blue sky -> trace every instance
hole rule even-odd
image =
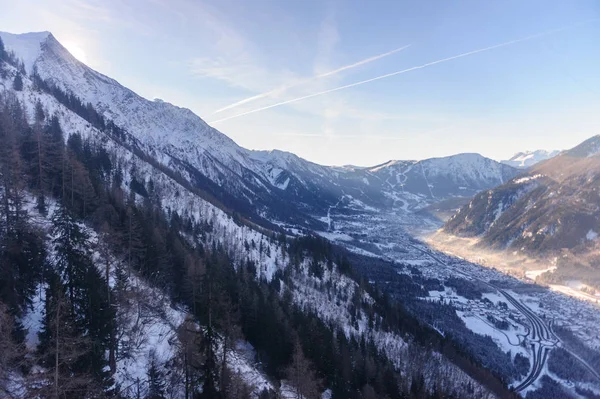
[[[391,159],[417,159],[475,151],[498,160],[525,149],[567,149],[600,131],[600,1],[509,1],[219,0],[197,1],[188,0],[102,1],[64,0],[0,0],[0,30],[16,33],[47,30],[85,62],[149,99],[156,97],[190,109],[243,146],[256,149],[283,149],[322,164],[372,165]],[[539,34],[543,35],[323,95],[314,94],[484,48]]]

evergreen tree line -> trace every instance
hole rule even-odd
[[[43,367],[44,372],[30,373],[32,390],[45,397],[85,397],[90,390],[101,392],[111,386],[110,375],[105,372],[104,355],[109,343],[110,332],[114,325],[112,311],[107,300],[107,284],[93,263],[89,238],[78,220],[79,202],[85,203],[92,193],[85,193],[87,186],[79,184],[89,176],[65,145],[58,121],[55,117],[46,119],[42,112],[36,112],[36,122],[30,126],[27,121],[24,110],[14,96],[6,94],[0,99],[0,138],[3,144],[0,150],[0,165],[2,185],[0,189],[0,200],[3,205],[0,211],[0,301],[11,320],[11,337],[15,353],[26,353],[18,348],[24,345],[25,331],[18,320],[31,307],[34,297],[38,295],[45,297],[44,315],[35,360],[25,356],[17,362],[26,371],[37,364]],[[31,202],[28,193],[35,193],[37,210],[44,215],[47,211],[47,198],[59,198],[60,202],[53,214],[50,241],[31,219],[27,206]]]

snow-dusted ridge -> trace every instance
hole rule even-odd
[[[560,151],[555,151],[537,150],[535,151],[529,151],[519,152],[512,157],[508,160],[501,161],[502,163],[521,169],[525,169],[530,167],[538,163],[554,157],[560,153]]]
[[[483,189],[489,189],[515,176],[517,171],[512,168],[474,154],[463,154],[452,157],[415,161],[393,161],[371,168],[322,166],[305,160],[291,153],[277,150],[267,151],[253,151],[241,147],[228,137],[212,127],[188,109],[181,108],[162,100],[158,101],[145,99],[114,80],[90,68],[76,59],[48,32],[16,35],[0,32],[7,48],[14,51],[23,60],[28,71],[35,69],[42,78],[66,91],[74,93],[85,103],[91,103],[100,113],[133,136],[144,151],[185,177],[192,184],[200,185],[214,197],[228,203],[230,207],[247,213],[251,211],[273,221],[319,228],[319,218],[344,195],[350,195],[371,207],[382,210],[391,210],[397,198],[421,208],[431,202],[457,196],[471,196]]]
[[[50,32],[45,31],[43,32],[35,32],[20,34],[13,34],[4,32],[0,32],[0,36],[1,36],[6,48],[17,53],[19,58],[24,62],[24,65],[27,72],[31,72],[35,63],[41,54],[41,46],[51,36]]]

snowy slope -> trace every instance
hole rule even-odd
[[[491,190],[480,193],[467,205],[463,207],[445,224],[445,232],[460,236],[477,237],[480,245],[510,252],[525,254],[536,259],[545,260],[557,257],[559,266],[553,276],[554,281],[580,278],[590,284],[600,287],[600,277],[597,258],[598,243],[595,231],[600,231],[599,202],[597,190],[600,180],[600,136],[595,136],[577,146],[532,167],[521,176]]]
[[[484,157],[478,154],[460,154],[448,157],[427,159],[422,161],[392,161],[371,169],[370,172],[386,181],[391,188],[400,187],[404,191],[427,196],[427,197],[443,199],[455,196],[471,196],[479,191],[499,185],[515,176],[518,172],[513,168]]]
[[[538,163],[543,161],[554,157],[560,153],[560,151],[555,151],[538,150],[534,151],[530,151],[520,152],[516,154],[508,160],[501,161],[502,163],[516,168],[523,169],[530,167]]]
[[[152,178],[156,192],[161,198],[161,205],[165,212],[174,211],[183,217],[210,223],[212,227],[204,239],[207,247],[216,242],[226,248],[236,268],[251,260],[257,265],[255,278],[271,281],[278,270],[290,269],[291,257],[285,256],[280,243],[272,240],[269,232],[259,231],[237,223],[224,211],[186,189],[167,174],[153,166],[111,137],[100,131],[59,103],[56,98],[46,93],[36,90],[31,80],[24,76],[23,91],[13,91],[11,82],[16,74],[15,68],[9,68],[6,78],[0,78],[0,94],[7,92],[13,94],[25,105],[29,121],[33,123],[35,104],[39,101],[47,114],[56,115],[65,134],[65,140],[74,133],[103,145],[114,162],[122,166],[123,174],[122,190],[129,192],[129,183],[134,179],[145,182]],[[118,361],[115,379],[126,392],[140,378],[144,377],[151,349],[156,349],[160,362],[166,362],[173,357],[179,345],[175,331],[186,317],[186,309],[173,308],[165,294],[132,273],[129,281],[136,294],[130,305],[133,313],[127,312],[127,306],[119,324],[127,331],[126,339],[132,342],[137,349],[133,358],[125,358]],[[350,321],[350,310],[352,306],[352,293],[360,289],[360,285],[355,281],[339,273],[336,264],[319,279],[309,273],[309,259],[305,259],[293,276],[293,285],[289,287],[294,302],[303,309],[314,312],[326,323],[340,328],[350,337],[371,339],[388,358],[394,359],[398,368],[408,368],[410,364],[406,363],[408,347],[404,337],[389,331],[367,329],[364,321],[368,318],[364,313],[361,317],[362,322],[355,326]],[[462,371],[440,355],[436,354],[437,358],[430,361],[429,370],[436,375],[428,376],[428,382],[440,374],[449,375],[445,383],[450,389],[472,385],[483,397],[486,391]],[[257,365],[247,361],[241,353],[234,352],[230,356],[231,367],[242,375],[245,381],[255,386],[252,397],[258,397],[261,388],[271,388],[271,383]],[[40,301],[31,313],[26,315],[24,324],[28,329],[30,349],[34,349],[36,344],[34,339],[39,328],[40,305],[44,300],[40,297]],[[147,314],[147,320],[137,320],[137,311],[140,307],[156,309]],[[44,217],[34,215],[40,222],[40,228],[47,230],[52,211]],[[89,227],[85,227],[94,242],[99,243],[102,238]],[[260,243],[257,247],[244,251],[244,242]],[[103,265],[105,261],[96,254],[94,259],[96,264]],[[371,303],[372,299],[364,292],[363,302]],[[183,392],[173,392],[171,397],[182,398]],[[34,200],[30,200],[29,211],[34,212]],[[290,163],[298,158],[290,154],[287,159]],[[136,196],[136,201],[142,201],[142,197]],[[267,248],[261,252],[258,248]]]
[[[515,171],[475,154],[421,161],[392,161],[374,168],[330,168],[310,163],[292,154],[279,151],[249,151],[239,147],[225,136],[213,129],[189,112],[165,103],[155,104],[131,93],[131,103],[123,103],[124,117],[136,107],[147,107],[150,115],[161,116],[156,109],[163,107],[168,115],[176,115],[178,110],[190,116],[190,123],[195,123],[196,128],[206,125],[207,135],[196,143],[189,139],[203,158],[200,167],[215,171],[215,181],[224,185],[233,184],[251,190],[259,189],[277,198],[293,198],[300,203],[310,196],[320,195],[323,203],[328,204],[327,194],[319,194],[326,189],[340,207],[353,210],[359,207],[375,212],[385,207],[377,202],[382,198],[407,198],[425,202],[477,189],[478,185],[497,184]],[[224,244],[237,264],[249,258],[258,264],[257,277],[271,281],[276,271],[287,267],[289,261],[282,257],[279,245],[271,242],[268,235],[244,225],[239,225],[224,211],[185,189],[175,180],[91,126],[85,121],[59,104],[52,96],[34,90],[29,79],[24,79],[24,91],[15,94],[28,108],[31,118],[35,101],[40,100],[49,114],[57,114],[66,133],[79,132],[85,137],[92,137],[106,145],[118,163],[125,166],[123,188],[127,190],[132,179],[146,182],[151,178],[160,196],[165,211],[177,211],[180,215],[198,220],[209,220],[215,228],[206,240]],[[375,341],[381,351],[399,362],[406,357],[407,346],[405,338],[389,332],[367,331],[363,322],[354,328],[348,321],[349,294],[358,288],[357,283],[336,272],[328,273],[321,280],[308,275],[307,264],[303,262],[291,288],[293,301],[303,308],[316,312],[325,323],[342,326],[349,337],[359,338],[365,335]],[[172,144],[165,145],[153,141],[153,134],[144,135],[141,130],[136,133],[143,150],[173,169],[180,167],[173,154],[182,153],[187,162],[193,162],[186,146],[175,148],[183,143],[174,138]],[[113,81],[91,70],[73,59],[60,68],[83,68],[82,76],[90,81],[80,82],[84,91],[107,90],[111,81],[118,90],[127,90]],[[430,367],[433,373],[450,373],[447,384],[474,383],[464,374],[435,353]],[[254,249],[246,253],[242,250],[245,240],[266,243],[274,256],[265,256]],[[135,378],[136,365],[124,365],[122,381],[130,381]],[[120,108],[107,103],[106,115],[115,115]],[[35,56],[34,62],[37,67],[48,61],[49,53],[40,58]],[[10,79],[0,82],[0,91],[10,90]],[[157,128],[156,135],[161,138],[165,131]],[[156,332],[157,337],[163,334],[160,325]],[[180,320],[182,315],[174,312],[173,317]],[[69,54],[62,54],[61,61],[67,60]],[[376,204],[382,208],[374,208],[367,204]],[[43,47],[54,45],[45,41]],[[242,174],[234,171],[236,164]],[[232,162],[232,169],[224,164]],[[450,181],[447,189],[444,180]],[[252,369],[253,375],[260,372]]]
[[[7,50],[16,52],[19,58],[24,62],[25,68],[28,73],[32,71],[33,66],[41,54],[41,45],[47,40],[50,35],[50,32],[36,32],[20,34],[15,34],[0,32],[2,39]]]

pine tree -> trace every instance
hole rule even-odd
[[[21,72],[17,72],[13,81],[13,89],[17,91],[22,91],[23,89],[23,82],[21,74]]]
[[[28,178],[28,184],[30,188],[36,196],[38,211],[42,214],[46,214],[47,210],[46,205],[46,200],[47,188],[49,180],[49,173],[52,169],[53,165],[48,165],[48,139],[44,133],[45,112],[41,103],[38,99],[35,106],[35,120],[33,126],[24,133],[21,142],[21,155],[24,161],[24,169]]]
[[[157,360],[155,351],[153,349],[149,354],[149,358],[147,374],[148,384],[148,393],[145,398],[148,399],[165,399],[165,376],[160,367]]]
[[[63,204],[55,213],[53,217],[53,242],[55,251],[54,268],[60,277],[65,287],[65,294],[71,307],[70,314],[74,321],[77,332],[83,335],[92,337],[92,341],[79,367],[95,376],[99,382],[107,377],[103,371],[105,365],[104,352],[110,345],[110,338],[114,327],[114,309],[110,308],[106,287],[106,282],[92,263],[88,237],[84,230],[72,217],[69,212]],[[102,382],[108,384],[108,380]]]
[[[202,338],[200,341],[200,348],[199,348],[203,355],[204,361],[200,368],[200,381],[202,384],[202,394],[198,397],[209,399],[207,398],[215,399],[220,397],[219,393],[217,390],[217,362],[218,362],[215,349],[216,347],[216,332],[212,323],[210,322],[202,331]]]
[[[45,148],[43,160],[48,178],[48,192],[58,198],[64,197],[64,171],[66,163],[66,152],[64,146],[64,141],[63,132],[58,117],[54,115],[48,119],[46,124],[43,129]]]
[[[45,307],[45,313],[40,334],[40,342],[38,349],[44,371],[34,376],[39,381],[34,381],[33,390],[43,397],[62,398],[62,397],[77,398],[92,397],[100,392],[101,388],[91,374],[81,367],[82,362],[91,347],[90,337],[79,332],[75,320],[71,311],[72,307],[67,297],[65,287],[57,274],[51,274],[46,292]]]
[[[88,246],[88,237],[77,222],[73,218],[70,211],[62,204],[54,214],[52,219],[53,225],[53,242],[56,253],[54,263],[55,269],[59,274],[65,284],[68,298],[73,307],[73,313],[80,315],[84,315],[87,299],[84,284],[88,269],[92,266]]]
[[[0,37],[0,68],[2,65],[2,63],[8,59],[8,55],[5,49],[5,46],[2,39]]]
[[[24,113],[18,101],[14,98],[0,98],[0,169],[0,300],[7,304],[13,315],[24,308],[33,294],[36,286],[41,277],[41,272],[45,255],[43,245],[40,238],[30,226],[27,213],[24,207],[24,201],[23,171],[19,148],[18,138],[25,128]]]

